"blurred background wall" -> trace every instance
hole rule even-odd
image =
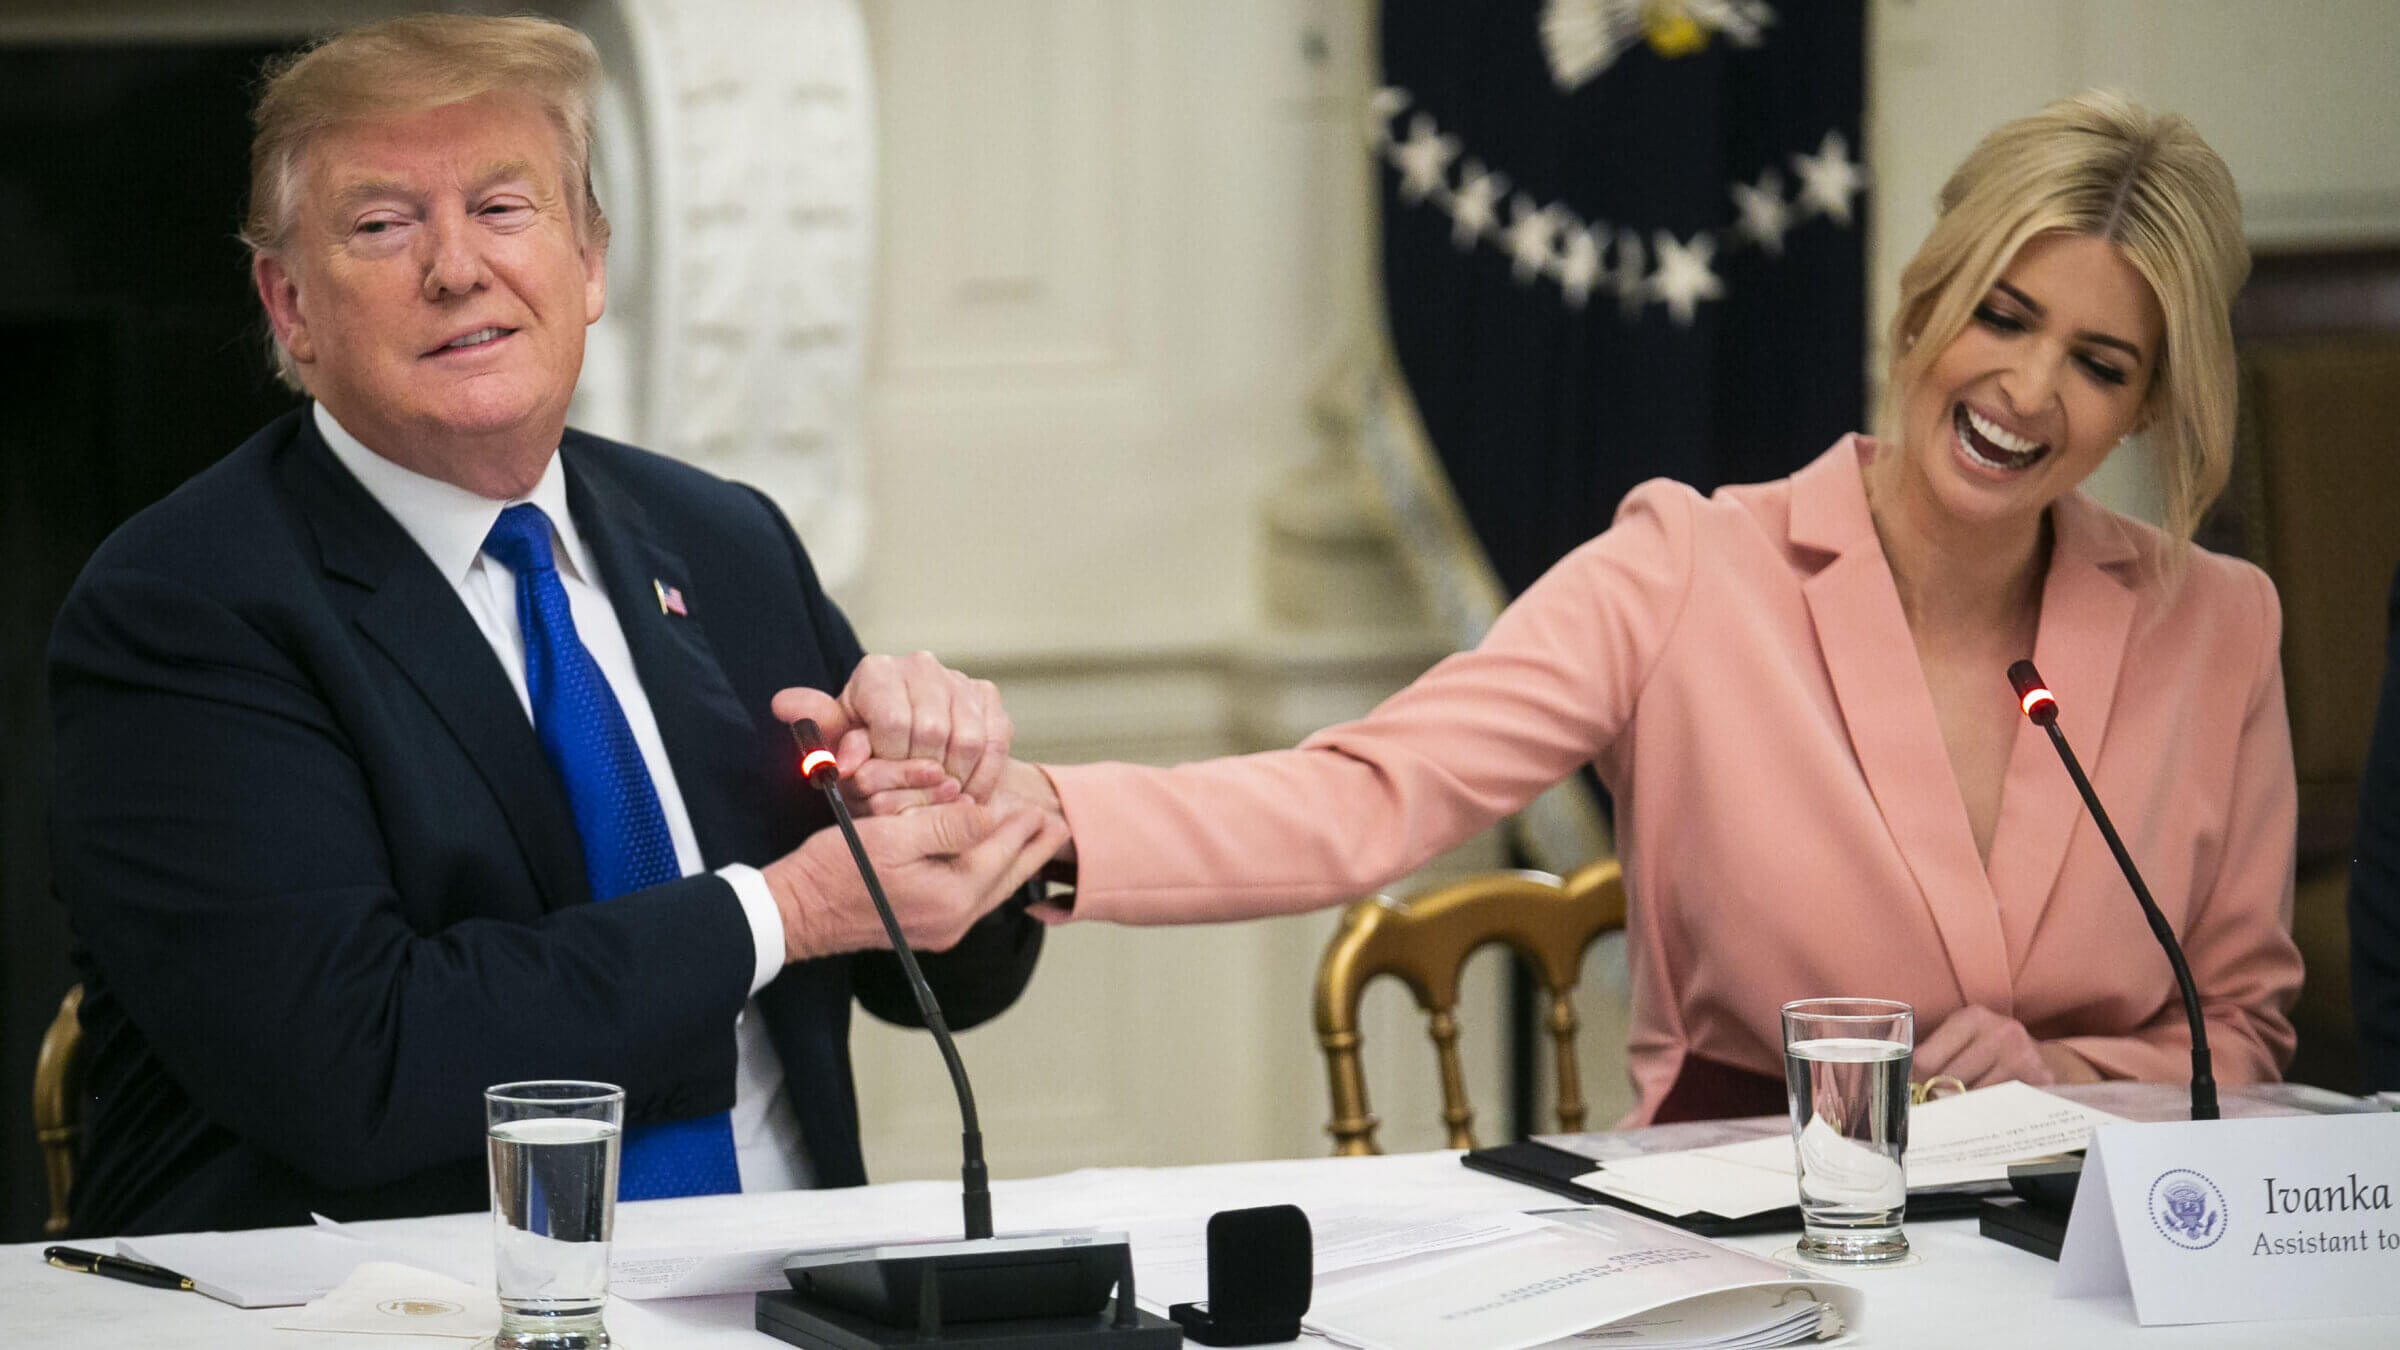
[[[1375,8],[1368,0],[859,0],[830,7],[831,41],[855,32],[862,92],[835,111],[865,131],[857,401],[827,414],[855,425],[857,451],[780,453],[767,441],[693,451],[767,487],[843,565],[839,592],[872,649],[928,649],[1003,686],[1027,756],[1162,761],[1278,745],[1367,707],[1445,651],[1356,467],[1351,377],[1376,331],[1367,128]],[[1946,171],[1989,126],[2082,86],[2105,83],[2188,113],[2233,167],[2290,339],[2400,322],[2400,128],[2388,92],[2400,70],[2400,7],[2369,0],[2029,0],[1872,0],[1869,6],[1867,167],[1871,333]],[[1327,1104],[1306,1010],[1309,981],[1331,914],[1215,929],[1061,929],[1021,1007],[965,1038],[998,1174],[1320,1152]],[[0,1089],[21,1100],[35,1040],[72,975],[39,853],[45,736],[38,661],[49,610],[104,525],[164,488],[138,477],[101,489],[54,481],[78,459],[66,432],[33,432],[32,417],[7,450],[0,515],[16,576],[0,673]],[[603,124],[636,143],[604,165],[618,219],[678,208],[669,114],[778,69],[774,45],[755,38],[791,15],[767,0],[544,5],[600,37],[616,78]],[[35,63],[124,46],[275,45],[318,25],[415,6],[255,0],[196,9],[159,0],[21,0],[0,14],[0,45]],[[883,1179],[953,1173],[956,1124],[938,1063],[916,1037],[862,1025],[856,1043],[871,1170]],[[673,280],[657,267],[615,298],[581,414],[599,432],[644,433],[662,398],[643,303]],[[1429,1058],[1405,995],[1386,988],[1369,1001],[1369,1070],[1388,1150],[1438,1142]],[[1587,1085],[1600,1123],[1621,1112],[1622,959],[1601,951],[1586,978]],[[1500,959],[1487,953],[1471,972],[1465,1021],[1485,1138],[1505,1132]],[[32,1237],[41,1190],[21,1106],[0,1113],[0,1239]],[[9,192],[47,146],[15,124],[0,142],[0,226],[27,226]],[[2368,621],[2337,608],[2326,640],[2352,667],[2378,660],[2380,606]],[[2094,490],[2125,510],[2148,510],[2148,477],[2131,462],[2106,467]],[[38,532],[37,488],[89,506],[82,533]],[[790,137],[770,119],[728,150],[770,164]],[[238,200],[201,210],[191,230],[214,229],[223,267]],[[1485,838],[1439,864],[1449,871],[1500,864],[1503,844]],[[139,159],[105,145],[87,150],[101,176],[125,180]],[[213,173],[147,172],[139,186],[162,192],[183,177],[224,182]],[[2384,419],[2358,448],[2400,463]],[[44,264],[7,236],[33,283]]]

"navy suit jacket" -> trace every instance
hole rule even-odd
[[[485,1204],[481,1088],[523,1078],[590,1078],[624,1085],[630,1124],[708,1114],[732,1105],[737,1016],[755,968],[751,935],[730,885],[707,873],[591,904],[570,808],[503,669],[446,579],[326,448],[305,410],[284,417],[109,538],[76,582],[52,633],[51,688],[57,744],[52,873],[77,935],[87,1059],[86,1146],[73,1203],[77,1232],[174,1231],[458,1211]],[[785,519],[762,494],[640,450],[569,431],[562,445],[570,505],[626,633],[708,867],[772,861],[830,822],[768,706],[778,687],[841,688],[861,652]],[[758,997],[820,1185],[864,1181],[846,1042],[851,997],[897,1022],[918,1020],[895,962],[887,952],[790,965]],[[1032,971],[1040,929],[1012,904],[927,965],[954,1025],[972,1025],[1011,1003]],[[689,614],[666,613],[653,583],[677,587]]]
[[[2400,572],[2395,573],[2387,602],[2387,660],[2376,716],[2362,773],[2356,819],[2356,841],[2348,894],[2352,998],[2360,1044],[2360,1074],[2365,1091],[2400,1091]]]

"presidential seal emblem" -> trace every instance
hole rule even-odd
[[[2226,1229],[2225,1204],[2220,1191],[2207,1176],[2188,1169],[2173,1169],[2159,1175],[2149,1190],[2148,1210],[2156,1230],[2176,1246],[2189,1250],[2200,1250],[2215,1245]]]

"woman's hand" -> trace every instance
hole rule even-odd
[[[2063,1046],[2036,1040],[2022,1023],[1972,1003],[1957,1010],[1915,1045],[1910,1076],[1922,1082],[1944,1073],[1956,1077],[1971,1089],[2014,1080],[2041,1087],[2063,1082],[2097,1082],[2101,1076],[2089,1062]]]
[[[1008,764],[1013,725],[992,682],[973,679],[942,666],[929,652],[903,657],[869,655],[861,659],[839,699],[807,687],[781,690],[773,700],[774,715],[787,723],[805,716],[815,720],[839,767],[845,793],[855,809],[889,816],[914,807],[942,804],[963,796],[988,805]]]

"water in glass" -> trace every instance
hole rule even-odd
[[[1893,1259],[1908,1250],[1902,1227],[1906,1197],[1903,1155],[1907,1144],[1909,1043],[1888,1040],[1838,1036],[1790,1042],[1786,1047],[1786,1065],[1805,1232],[1799,1250],[1816,1259],[1861,1262]]]
[[[503,1316],[498,1350],[596,1350],[609,1344],[600,1319],[607,1281],[614,1198],[617,1184],[619,1126],[608,1121],[563,1117],[538,1117],[492,1123],[487,1134],[496,1244],[496,1285]]]

